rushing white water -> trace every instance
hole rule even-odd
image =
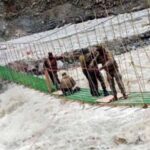
[[[0,150],[69,150],[115,150],[125,150],[129,149],[134,150],[142,150],[140,149],[148,150],[150,143],[150,138],[149,134],[150,130],[150,109],[131,108],[121,107],[112,108],[106,107],[91,106],[87,104],[80,104],[76,102],[66,101],[29,89],[25,88],[22,86],[13,85],[9,85],[8,90],[1,94],[0,95]]]

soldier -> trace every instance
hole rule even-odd
[[[95,62],[98,62],[102,64],[102,68],[101,66],[100,71],[104,69],[105,70],[107,75],[107,79],[110,85],[110,87],[112,91],[114,96],[114,100],[115,100],[119,99],[117,97],[117,92],[115,87],[115,83],[114,79],[115,79],[118,85],[120,90],[123,95],[124,99],[127,99],[127,97],[123,81],[122,82],[122,77],[119,71],[117,63],[114,58],[110,51],[108,51],[102,46],[96,46],[95,49],[96,47],[95,53],[95,57],[92,61],[90,65],[91,66],[93,66]]]
[[[74,79],[65,73],[63,73],[62,76],[62,78],[60,82],[60,87],[64,95],[67,95],[72,94],[80,90],[80,88],[79,87],[75,87],[76,83]]]
[[[89,67],[91,66],[89,66],[91,61],[91,57],[89,53],[88,54],[88,49],[86,48],[87,49],[82,49],[82,53],[79,58],[79,59],[83,73],[87,79],[89,84],[90,92],[92,96],[100,96],[100,93],[98,91],[98,85],[96,77],[94,70]]]
[[[53,56],[54,55],[50,52],[48,53],[48,57],[44,62],[44,66],[43,64],[44,69],[46,69],[52,82],[56,87],[58,89],[59,89],[59,85],[60,83],[57,73],[58,69],[57,64],[57,60],[60,60],[64,58],[60,56],[61,57],[57,57]]]
[[[91,66],[90,64],[91,69],[95,69],[94,70],[96,77],[100,83],[103,91],[104,96],[108,96],[109,95],[109,91],[108,93],[104,80],[104,78],[101,72],[99,71],[98,66],[98,62],[94,61],[94,64]],[[96,54],[92,47],[89,47],[90,51],[91,58],[92,60],[91,61],[94,59],[95,55]]]

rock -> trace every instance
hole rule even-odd
[[[120,0],[92,0],[94,1],[88,0],[84,1],[78,0],[72,0],[74,1],[66,0],[32,0],[26,1],[28,0],[16,0],[15,2],[12,0],[6,0],[4,1],[0,0],[0,36],[6,38],[16,37],[44,31],[52,29],[56,27],[57,26],[61,26],[68,23],[80,23],[78,22],[94,19],[96,14],[96,17],[104,17],[107,15],[105,9],[107,9],[108,14],[113,14],[124,13],[124,11],[120,5]],[[125,10],[133,11],[142,9],[147,7],[145,0],[141,0],[139,1],[135,0],[129,1],[131,0],[122,0],[123,6],[127,9]],[[83,17],[82,21],[79,17]]]
[[[146,105],[145,103],[142,108],[145,109],[149,108],[148,107],[147,103]]]
[[[4,117],[5,115],[5,110],[1,108],[1,105],[0,108],[0,118]]]
[[[7,25],[6,21],[5,21],[2,19],[0,19],[0,36],[4,36],[6,32],[7,28]]]
[[[23,72],[32,74],[39,75],[43,74],[43,60],[37,60],[39,61],[33,60],[26,59],[26,60],[15,61],[7,64],[7,66],[14,70],[15,70],[19,72]]]
[[[125,138],[117,137],[114,139],[114,143],[118,145],[123,144],[127,144],[127,140]]]
[[[0,92],[2,90],[3,86],[2,82],[1,84],[0,82]]]
[[[0,3],[0,14],[3,14],[5,10],[4,5],[4,4],[1,0]]]
[[[6,90],[7,90],[8,81],[4,81],[0,79],[0,93],[2,93]],[[1,104],[1,100],[0,98],[0,102]]]

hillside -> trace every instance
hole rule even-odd
[[[1,41],[30,34],[48,30],[61,26],[68,23],[76,23],[87,20],[93,19],[96,17],[98,18],[105,17],[108,15],[115,15],[117,14],[126,12],[128,9],[128,12],[133,11],[140,10],[147,7],[146,0],[121,0],[123,1],[117,0],[62,0],[14,0],[0,0],[0,33]]]

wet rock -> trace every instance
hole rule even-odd
[[[127,140],[124,138],[120,137],[116,137],[114,140],[114,143],[118,145],[123,144],[127,144]]]
[[[27,33],[35,33],[37,32],[49,30],[55,28],[57,25],[57,23],[55,19],[49,19],[51,18],[46,19],[40,18],[42,17],[28,16],[20,16],[20,17],[14,20],[13,19],[13,23],[17,25],[18,28],[26,32]]]
[[[138,138],[136,140],[134,144],[137,144],[135,145],[143,143],[143,141],[139,135]]]
[[[12,69],[17,70],[15,71],[25,72],[26,71],[28,66],[26,66],[28,65],[21,61],[14,61],[16,62],[8,63],[10,64],[6,65]]]
[[[3,36],[4,37],[7,29],[7,25],[6,21],[5,21],[2,19],[0,19],[0,36]]]
[[[26,59],[26,60],[15,61],[7,64],[7,68],[8,67],[14,70],[19,72],[23,72],[32,74],[39,75],[43,74],[43,64],[44,60],[30,60]]]
[[[8,81],[4,81],[0,79],[0,94],[7,90]],[[0,102],[1,104],[1,100],[0,98]]]
[[[1,0],[0,2],[0,16],[3,12],[4,13],[5,10],[4,5],[4,4]]]
[[[3,89],[3,85],[4,84],[0,83],[0,91]]]

